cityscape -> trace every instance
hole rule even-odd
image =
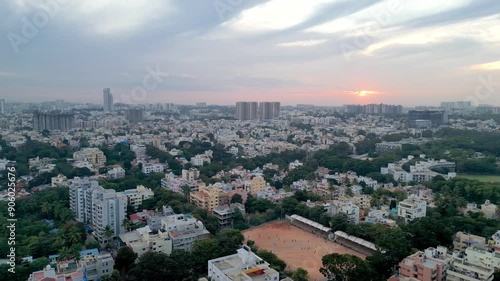
[[[500,84],[499,38],[500,2],[491,0],[419,2],[399,1],[278,0],[244,1],[215,0],[200,4],[190,0],[146,1],[19,1],[0,3],[0,15],[6,16],[0,28],[6,35],[0,48],[5,65],[0,65],[0,251],[0,280],[48,281],[500,281]]]

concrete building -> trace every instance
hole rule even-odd
[[[399,281],[406,280],[431,281],[446,280],[446,272],[449,266],[450,261],[447,257],[447,248],[440,246],[439,247],[426,249],[425,252],[420,251],[403,259],[399,264],[399,269],[398,274],[388,279],[388,281]]]
[[[257,119],[258,109],[258,103],[256,102],[237,102],[236,105],[236,118],[241,121],[249,120],[253,120]]]
[[[120,165],[116,165],[108,169],[107,173],[110,178],[116,179],[125,177],[125,171]]]
[[[110,88],[104,88],[103,91],[103,108],[104,112],[110,112],[114,111],[113,96],[110,90]]]
[[[55,130],[64,131],[68,131],[72,130],[75,126],[75,117],[73,113],[62,113],[57,111],[49,113],[45,112],[33,112],[33,130],[40,132],[44,130],[48,130],[50,131]]]
[[[418,121],[422,120],[427,122],[432,126],[439,126],[448,123],[448,116],[447,111],[443,110],[410,110],[408,113],[408,125],[411,127],[417,127],[417,125]]]
[[[156,173],[160,173],[164,171],[164,165],[159,163],[144,163],[142,167],[142,172],[145,174]]]
[[[97,148],[82,148],[82,150],[73,153],[73,158],[75,162],[80,161],[89,163],[96,166],[101,166],[105,165],[106,161],[106,157],[102,151]]]
[[[69,192],[70,208],[75,215],[75,219],[83,223],[91,225],[94,231],[94,235],[100,243],[106,243],[118,236],[124,230],[122,224],[126,214],[127,198],[114,190],[110,189],[105,189],[98,185],[98,181],[91,181],[87,178],[81,179],[78,178],[73,180],[69,188]],[[106,237],[106,231],[108,227],[111,231],[111,237]]]
[[[260,120],[272,120],[278,118],[280,113],[280,103],[278,102],[260,102],[259,105],[259,111],[258,115]]]
[[[199,240],[210,239],[210,234],[205,228],[202,222],[199,221],[190,214],[176,214],[167,217],[167,218],[162,220],[162,225],[161,229],[163,232],[167,232],[169,236],[172,241],[172,248],[175,250],[183,250],[190,251],[195,241]]]
[[[234,210],[230,207],[218,207],[213,209],[213,211],[212,215],[216,217],[218,221],[218,227],[219,229],[232,228],[233,224],[233,216]]]
[[[454,253],[449,267],[447,271],[447,276],[446,281],[491,281],[494,279],[494,269],[485,267],[481,265],[474,264],[468,261],[463,253]]]
[[[250,182],[250,186],[249,193],[254,196],[258,195],[257,194],[257,193],[262,192],[266,190],[267,184],[265,180],[262,176],[255,176]]]
[[[211,213],[213,209],[219,207],[219,195],[224,191],[218,187],[212,185],[208,186],[203,184],[199,186],[198,191],[194,191],[190,193],[190,201],[197,206],[206,210]]]
[[[208,261],[208,277],[214,281],[232,281],[236,280],[247,281],[262,281],[266,280],[273,281],[279,281],[279,274],[276,270],[272,269],[268,263],[251,251],[251,249],[245,245],[240,249],[238,249],[236,254],[218,258]]]
[[[189,170],[185,169],[182,170],[182,179],[185,181],[193,181],[197,179],[200,175],[200,173],[198,169],[194,168],[190,168]]]
[[[51,186],[53,187],[66,186],[68,182],[68,181],[67,177],[61,174],[59,174],[55,177],[52,177],[51,180]]]
[[[149,199],[154,197],[154,193],[151,188],[147,188],[142,185],[138,185],[135,189],[129,189],[119,193],[122,194],[127,198],[127,204],[128,204],[132,205],[135,209],[139,208],[142,204],[143,200]]]
[[[364,195],[356,195],[351,198],[351,201],[361,209],[369,209],[371,206],[371,202],[370,204],[371,199],[372,199],[370,195],[362,194]]]
[[[376,152],[385,152],[389,151],[402,150],[402,145],[401,143],[393,142],[383,142],[381,143],[377,143],[375,144],[376,150]]]
[[[464,258],[465,256],[466,261],[476,265],[482,266],[489,269],[500,269],[500,252],[495,250],[494,248],[490,248],[486,246],[476,244],[466,248]]]
[[[169,236],[166,232],[159,231],[154,235],[148,225],[144,227],[140,228],[133,231],[121,234],[119,235],[120,239],[127,247],[131,248],[134,252],[138,254],[138,258],[147,252],[155,252],[164,253],[168,255],[171,254],[173,248],[172,241]]]
[[[500,211],[497,205],[493,204],[488,200],[486,200],[484,204],[481,207],[481,213],[482,211],[485,217],[485,218],[492,219],[496,219],[499,217],[500,213]]]
[[[326,209],[329,216],[333,216],[339,214],[340,214],[346,217],[349,223],[355,224],[359,224],[360,220],[360,207],[354,204],[349,200],[333,200],[333,202],[329,203],[326,204],[325,209]]]
[[[136,108],[134,109],[129,109],[125,111],[125,115],[128,122],[131,123],[139,123],[144,121],[144,113],[143,109]]]
[[[0,99],[0,114],[5,115],[5,99]]]
[[[407,223],[415,219],[427,216],[426,213],[427,202],[418,198],[417,196],[411,195],[406,199],[398,203],[398,217],[402,219]]]
[[[80,252],[80,259],[78,262],[83,271],[85,275],[85,280],[90,281],[98,281],[102,276],[107,275],[112,273],[113,269],[115,263],[113,258],[110,253],[99,253],[97,249],[91,249]]]
[[[454,251],[463,252],[464,252],[466,248],[471,246],[474,245],[486,245],[486,239],[483,237],[466,233],[462,232],[457,232],[453,241]]]

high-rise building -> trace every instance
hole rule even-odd
[[[48,113],[38,112],[33,112],[33,131],[53,130],[68,131],[74,128],[74,114],[70,113],[64,113],[56,112]]]
[[[257,119],[258,107],[258,103],[256,102],[237,102],[236,105],[236,118],[241,121],[248,120],[253,120]]]
[[[447,111],[443,110],[410,110],[408,113],[408,125],[411,127],[416,127],[424,122],[421,121],[426,121],[425,124],[429,124],[432,126],[437,126],[442,125],[448,122],[448,116]]]
[[[278,102],[260,102],[259,107],[259,119],[262,120],[272,120],[279,117],[280,109],[280,103]]]
[[[110,90],[110,88],[104,88],[103,91],[103,99],[104,101],[103,106],[104,112],[112,112],[114,109],[113,100],[113,96]]]
[[[139,109],[138,108],[134,109],[130,109],[126,110],[125,115],[126,113],[126,118],[129,122],[130,123],[138,123],[143,121],[144,119],[144,113],[143,109]]]
[[[70,185],[69,190],[70,208],[74,213],[77,220],[83,223],[90,224],[94,230],[94,234],[99,242],[106,243],[111,239],[116,237],[124,231],[122,223],[126,215],[127,204],[127,200],[126,196],[111,189],[105,189],[98,185],[97,181],[91,181],[87,178],[81,179],[75,177]],[[107,234],[109,228],[111,235]]]
[[[3,114],[1,115],[5,114],[5,99],[0,99],[0,114]]]

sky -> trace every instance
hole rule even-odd
[[[380,103],[410,105],[438,105],[443,101],[471,101],[475,104],[500,105],[500,1],[495,0],[172,0],[12,0],[0,2],[0,97],[10,101],[38,102],[60,99],[70,102],[103,103],[102,88],[111,88],[115,102],[193,104],[197,102],[212,104],[231,105],[238,101],[279,101],[286,105],[303,104],[329,105]]]

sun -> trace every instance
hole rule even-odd
[[[375,91],[361,90],[360,91],[356,91],[354,94],[360,97],[365,97],[369,95],[377,93]]]

